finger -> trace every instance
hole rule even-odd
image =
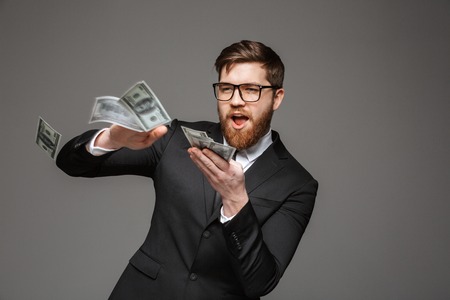
[[[145,146],[149,146],[166,134],[168,131],[167,127],[165,126],[160,126],[148,132],[145,132],[143,138],[142,142]]]
[[[156,140],[160,138],[168,132],[168,128],[165,126],[159,126],[149,132],[149,137],[156,141]]]
[[[202,151],[199,149],[195,147],[192,147],[188,149],[188,151],[192,160],[197,164],[201,165],[202,167],[206,167],[209,165],[213,165],[212,161],[204,155]]]
[[[213,151],[209,149],[206,148],[202,150],[202,153],[212,161],[220,170],[225,171],[229,169],[230,165],[230,163],[224,159],[219,155]]]
[[[195,147],[193,147],[188,149],[188,151],[192,160],[203,173],[208,177],[212,177],[216,175],[220,171],[217,167],[209,158],[205,156],[201,150]]]
[[[232,159],[229,161],[230,167],[231,168],[239,168],[237,169],[243,170],[243,168],[242,164]]]

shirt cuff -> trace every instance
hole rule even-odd
[[[223,212],[223,205],[220,210],[220,221],[221,223],[225,223],[230,221],[236,216],[234,215],[230,217],[226,217]]]
[[[100,134],[106,130],[108,129],[106,128],[99,130],[94,136],[89,143],[87,149],[89,153],[95,156],[100,156],[105,154],[109,152],[115,151],[118,149],[110,149],[94,146],[95,142],[95,141]]]

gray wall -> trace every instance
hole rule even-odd
[[[97,179],[71,178],[62,173],[34,142],[38,116],[42,117],[63,134],[63,142],[87,129],[97,127],[88,124],[94,97],[102,95],[120,95],[135,82],[145,79],[161,99],[171,116],[186,120],[217,120],[211,85],[217,79],[211,65],[220,50],[231,43],[243,39],[261,40],[278,51],[287,66],[285,102],[275,116],[273,127],[280,132],[290,150],[321,183],[315,213],[293,261],[278,287],[267,299],[450,299],[450,150],[450,4],[449,0],[379,1],[212,1],[124,1],[0,0],[0,84],[2,140],[1,144],[0,261],[0,299],[106,299],[131,255],[144,239],[149,225],[154,197],[149,179],[129,176]]]

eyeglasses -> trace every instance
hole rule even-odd
[[[255,102],[259,100],[261,95],[261,90],[268,88],[273,89],[277,89],[277,86],[266,86],[254,84],[241,84],[237,85],[229,83],[214,83],[213,86],[216,99],[220,101],[227,101],[231,100],[234,94],[236,88],[238,88],[239,94],[242,100],[246,102]]]

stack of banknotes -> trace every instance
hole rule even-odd
[[[181,126],[184,133],[186,137],[190,143],[192,147],[196,147],[200,149],[206,148],[210,149],[219,155],[223,158],[228,161],[232,158],[236,150],[236,148],[229,146],[216,142],[208,136],[206,132],[202,131],[195,130],[184,126]]]
[[[170,123],[171,119],[158,98],[148,85],[144,81],[140,81],[132,87],[120,98],[109,96],[97,97],[91,114],[90,123],[99,122],[107,122],[119,125],[135,131],[143,132],[152,130],[158,126]],[[210,138],[205,132],[183,127],[183,130],[191,146],[201,148],[209,148],[228,161],[232,158],[236,149],[216,142]]]
[[[96,97],[96,99],[89,123],[100,122],[107,122],[119,125],[135,131],[143,132],[152,130],[158,126],[170,123],[171,119],[159,100],[149,86],[143,81],[137,83],[132,87],[120,98],[109,96]]]

